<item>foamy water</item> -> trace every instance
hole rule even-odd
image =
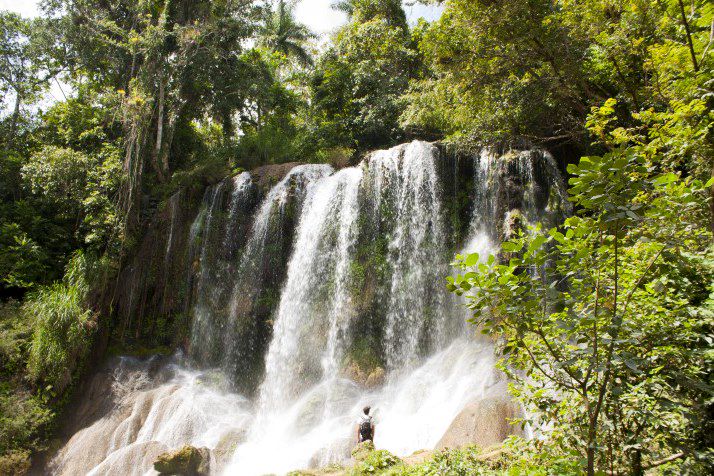
[[[193,320],[190,357],[165,364],[159,372],[153,363],[123,358],[116,367],[112,388],[97,419],[75,434],[51,463],[55,474],[155,474],[151,466],[160,453],[187,445],[210,448],[212,474],[254,476],[349,462],[350,452],[356,442],[356,423],[363,406],[371,405],[376,422],[375,445],[402,457],[436,446],[455,418],[466,406],[485,398],[505,396],[505,384],[496,369],[491,342],[473,337],[474,330],[465,324],[465,302],[445,292],[443,279],[451,270],[439,173],[440,152],[434,145],[417,141],[374,154],[359,165],[335,172],[327,165],[298,166],[266,195],[256,212],[238,264],[217,269],[221,257],[233,257],[233,223],[243,200],[249,201],[252,188],[249,173],[235,177],[227,212],[223,213],[221,196],[231,186],[226,180],[207,192],[204,206],[188,233],[193,247],[202,225],[205,237],[224,229],[218,254],[206,237],[197,255],[201,263],[195,302],[190,304]],[[263,283],[252,278],[263,265],[270,228],[281,222],[287,202],[297,196],[301,204],[285,279],[272,318],[272,338],[264,356],[265,373],[254,398],[248,399],[233,389],[247,387],[235,381],[247,352],[251,352],[251,333],[241,337],[232,331],[253,307],[239,300],[253,301]],[[357,262],[357,249],[365,222],[389,241],[383,265],[389,269],[379,286],[383,293],[381,343],[386,376],[381,384],[372,389],[344,377],[344,370],[357,335],[352,324],[360,318],[352,266]],[[502,183],[512,168],[521,182],[533,182],[535,154],[521,154],[512,162],[499,161],[494,153],[486,150],[475,159],[472,219],[462,253],[478,252],[483,260],[497,249],[506,209]],[[521,207],[529,216],[544,213],[533,186],[523,193]],[[188,366],[215,362],[219,370],[195,370]],[[216,228],[210,222],[226,215],[229,222]],[[213,311],[228,308],[227,318]]]

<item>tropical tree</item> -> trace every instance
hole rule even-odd
[[[331,3],[331,7],[335,10],[340,11],[346,14],[351,18],[354,13],[356,0],[338,0]]]
[[[306,46],[309,41],[318,38],[307,26],[298,23],[295,17],[293,5],[283,0],[278,0],[274,7],[269,10],[265,17],[264,23],[259,31],[259,44],[274,52],[283,53],[286,57],[294,59],[302,66],[313,66],[313,59]]]
[[[670,172],[658,175],[651,173],[663,164],[645,147],[622,147],[600,157],[584,157],[579,165],[570,167],[573,198],[582,215],[567,219],[562,229],[542,230],[538,228],[503,243],[502,263],[493,257],[479,265],[479,255],[464,256],[461,263],[466,273],[448,281],[451,291],[467,295],[475,316],[472,321],[500,342],[503,369],[513,381],[512,393],[525,405],[528,422],[564,452],[575,450],[583,460],[583,468],[590,476],[600,471],[641,475],[647,469],[682,458],[691,467],[710,464],[708,449],[698,441],[698,428],[706,423],[710,389],[696,384],[705,380],[709,367],[706,352],[712,320],[710,292],[714,269],[711,258],[706,189],[702,182]]]
[[[324,147],[341,146],[361,150],[394,144],[405,137],[404,130],[397,124],[403,105],[399,98],[406,92],[410,80],[420,74],[420,63],[416,48],[408,27],[405,13],[399,1],[356,0],[350,3],[353,7],[351,21],[336,33],[334,44],[320,58],[310,81],[312,108],[311,112],[316,134]]]
[[[62,68],[53,61],[53,52],[52,37],[49,33],[55,22],[42,19],[31,20],[25,19],[14,13],[4,11],[0,11],[0,92],[4,99],[10,97],[13,101],[7,131],[3,136],[7,148],[15,138],[21,117],[21,109],[24,104],[33,102],[53,78],[59,74]]]
[[[240,76],[240,56],[243,52],[243,42],[254,33],[259,11],[252,0],[180,2],[164,1],[147,3],[119,0],[120,8],[115,4],[98,5],[88,0],[53,0],[46,3],[52,12],[63,13],[67,23],[64,41],[70,50],[70,58],[82,67],[77,69],[78,73],[107,95],[112,96],[123,125],[123,171],[126,176],[119,202],[127,231],[135,230],[142,214],[141,194],[154,183],[169,183],[173,171],[191,161],[193,148],[178,145],[197,144],[189,137],[193,134],[192,121],[211,113],[219,116],[227,134],[232,132],[232,116],[243,103],[246,96],[246,83]]]

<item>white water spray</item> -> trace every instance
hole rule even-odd
[[[198,300],[194,305],[192,348],[219,345],[223,370],[189,371],[173,364],[167,377],[151,376],[143,366],[141,384],[113,390],[116,406],[74,436],[53,462],[57,474],[141,474],[149,471],[157,454],[189,444],[211,448],[211,473],[250,476],[346,462],[354,442],[354,422],[364,404],[374,407],[377,421],[376,446],[402,456],[435,446],[456,416],[469,404],[503,392],[503,382],[497,372],[491,344],[472,337],[463,325],[464,305],[445,292],[442,278],[451,272],[439,170],[440,151],[431,144],[416,142],[374,154],[359,166],[338,171],[324,165],[297,166],[267,194],[255,213],[235,267],[226,302],[228,321],[222,323],[207,311],[200,317],[200,295],[212,292],[209,280],[198,284]],[[265,357],[265,376],[253,402],[232,391],[230,365],[242,365],[236,346],[250,347],[234,338],[231,330],[240,324],[262,286],[258,273],[265,268],[269,236],[280,230],[288,206],[295,206],[298,220],[284,284],[273,316],[272,338]],[[358,243],[384,237],[388,243],[377,307],[372,326],[377,326],[381,357],[388,368],[385,382],[370,387],[346,377],[344,366],[349,351],[360,336],[354,324],[361,311],[357,309]],[[493,253],[505,215],[503,176],[510,172],[495,153],[486,151],[476,159],[470,231],[463,252]],[[247,175],[236,177],[226,212],[221,210],[221,184],[207,193],[204,205],[189,232],[190,259],[201,258],[201,268],[211,252],[209,239],[197,246],[199,237],[209,235],[217,216],[228,216],[221,243],[230,244],[240,200],[239,184],[249,185]],[[520,182],[535,180],[534,155],[514,169]],[[542,214],[537,193],[526,191],[520,207]],[[379,230],[380,236],[361,236],[367,230]],[[115,379],[116,385],[132,381],[124,375]]]

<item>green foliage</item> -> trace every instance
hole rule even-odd
[[[327,50],[319,59],[310,83],[312,101],[311,120],[321,147],[329,148],[335,146],[352,147],[363,150],[396,143],[404,137],[404,133],[397,123],[402,106],[399,99],[406,90],[409,79],[417,74],[418,57],[407,26],[404,12],[399,1],[377,2],[370,0],[360,0],[351,3],[352,20],[337,33],[333,47]]]
[[[24,474],[30,466],[30,452],[41,448],[46,432],[54,417],[54,412],[42,401],[25,387],[25,371],[32,334],[32,320],[24,318],[20,302],[11,300],[0,305],[0,474]]]
[[[481,140],[510,139],[515,135],[546,144],[567,140],[584,148],[590,146],[585,121],[592,107],[597,107],[612,96],[618,103],[620,125],[628,126],[634,112],[660,108],[674,97],[687,97],[676,84],[703,82],[710,78],[711,60],[707,58],[712,11],[710,1],[689,2],[686,13],[678,1],[654,2],[631,0],[615,4],[596,1],[542,0],[532,2],[449,0],[441,19],[425,30],[418,43],[431,73],[414,81],[405,97],[407,105],[401,120],[403,126],[425,130],[438,130],[456,137],[467,135]],[[687,45],[691,39],[694,54]]]
[[[585,214],[567,219],[562,230],[552,229],[544,233],[538,227],[502,244],[506,263],[478,263],[475,254],[462,259],[462,267],[476,269],[449,281],[449,289],[459,294],[468,293],[474,321],[484,332],[498,337],[504,357],[502,368],[513,380],[513,394],[528,408],[535,426],[554,425],[548,436],[564,449],[578,449],[589,468],[645,466],[682,448],[694,458],[702,456],[688,436],[700,419],[710,391],[694,382],[703,382],[707,371],[704,336],[711,332],[712,319],[699,317],[691,311],[702,305],[709,295],[714,271],[705,253],[711,237],[707,228],[706,190],[700,180],[680,178],[676,173],[655,174],[663,165],[661,156],[650,156],[648,146],[622,146],[601,157],[584,157],[578,165],[569,167],[572,199]]]
[[[23,114],[24,106],[35,101],[46,88],[50,80],[56,76],[60,69],[54,60],[57,48],[53,41],[57,32],[57,22],[53,19],[25,19],[14,13],[0,10],[0,92],[2,109],[13,111],[0,121],[0,141],[5,149],[18,145],[20,133],[27,122]]]
[[[52,421],[54,414],[41,400],[24,392],[17,391],[4,383],[0,383],[0,471],[4,474],[24,474],[29,468],[29,450],[41,449],[40,438],[44,437],[43,432]]]
[[[356,464],[350,474],[353,476],[358,476],[378,474],[385,474],[385,471],[392,467],[401,463],[401,460],[386,450],[376,450],[370,452],[367,456]]]
[[[24,306],[24,311],[27,316],[35,321],[28,363],[28,373],[31,379],[44,386],[43,394],[50,396],[60,396],[67,388],[76,372],[83,364],[91,349],[91,339],[96,327],[95,316],[87,307],[87,302],[92,265],[84,254],[78,252],[69,263],[63,281],[40,289],[32,294]]]
[[[30,146],[0,153],[0,195],[0,227],[3,231],[0,240],[3,245],[0,249],[0,267],[3,277],[3,288],[16,289],[31,288],[36,284],[46,283],[60,276],[62,269],[73,250],[79,247],[86,247],[97,253],[108,252],[116,254],[119,240],[116,195],[121,182],[121,152],[116,141],[115,123],[107,118],[107,111],[84,100],[75,99],[57,103],[41,116],[28,142]]]
[[[30,287],[36,282],[42,280],[45,269],[45,256],[42,249],[15,223],[5,223],[0,226],[0,270],[2,282],[5,286],[23,288]]]
[[[447,0],[443,17],[432,25],[422,21],[410,29],[400,0],[346,0],[334,4],[350,16],[309,70],[311,33],[294,19],[291,2],[278,1],[268,9],[250,0],[136,1],[48,0],[45,18],[30,21],[9,13],[0,13],[0,88],[6,113],[0,120],[0,294],[3,299],[31,291],[22,309],[12,301],[0,311],[0,419],[0,474],[24,466],[52,418],[47,402],[64,397],[88,353],[97,322],[89,286],[89,253],[115,260],[140,239],[141,226],[161,201],[181,187],[197,188],[225,177],[231,169],[297,160],[347,165],[365,150],[390,145],[411,137],[498,140],[522,137],[548,145],[564,141],[589,154],[571,168],[571,193],[580,213],[561,228],[518,235],[504,245],[500,257],[480,266],[475,256],[464,257],[465,274],[449,283],[452,291],[470,294],[482,328],[499,339],[515,394],[532,412],[533,421],[553,424],[548,447],[517,450],[510,465],[490,465],[477,459],[476,450],[439,453],[423,467],[423,474],[478,474],[483,471],[503,471],[507,474],[568,474],[582,456],[602,470],[633,471],[682,452],[669,471],[697,472],[711,462],[711,373],[712,265],[705,185],[712,173],[712,2],[698,1]],[[350,270],[361,313],[369,314],[379,301],[374,283],[384,279],[387,237],[359,246]],[[71,96],[43,111],[31,108],[54,77],[70,85]],[[373,341],[356,340],[350,357],[361,366],[376,367],[380,360]],[[457,190],[447,210],[457,242],[467,193]],[[186,332],[185,315],[174,329],[159,317],[146,317],[157,335]],[[278,285],[260,297],[260,309],[273,308]],[[375,471],[401,471],[402,465],[382,466],[377,455]],[[380,323],[371,322],[359,333],[375,335]],[[65,279],[56,281],[72,255]]]
[[[278,0],[267,13],[259,34],[261,45],[295,60],[299,65],[308,66],[313,64],[312,58],[305,46],[308,41],[316,39],[317,35],[313,33],[305,26],[297,22],[295,18],[292,5],[287,3],[283,0]]]

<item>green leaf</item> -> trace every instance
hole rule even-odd
[[[502,244],[502,247],[503,251],[508,252],[517,252],[521,250],[522,248],[522,244],[520,243],[516,243],[509,241],[507,241]]]
[[[676,174],[672,173],[668,173],[661,175],[654,179],[653,182],[654,185],[659,186],[670,184],[675,182],[679,180],[679,178]]]
[[[464,261],[465,266],[470,267],[475,266],[478,262],[480,257],[478,253],[472,253],[468,255]]]

